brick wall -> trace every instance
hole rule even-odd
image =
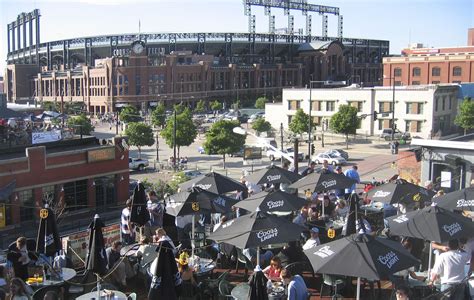
[[[419,183],[421,179],[421,162],[417,162],[413,151],[400,151],[397,158],[397,167],[399,174],[401,178],[414,183]]]

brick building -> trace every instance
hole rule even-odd
[[[128,188],[129,184],[128,151],[119,145],[122,139],[115,137],[114,144],[98,145],[97,140],[91,136],[86,138],[48,143],[26,147],[3,149],[0,155],[0,190],[10,187],[7,198],[0,199],[0,211],[3,216],[0,220],[0,249],[7,242],[15,239],[18,231],[25,235],[34,236],[38,222],[38,213],[44,202],[48,202],[53,207],[64,208],[61,223],[61,230],[71,229],[86,225],[96,212],[109,212],[120,208],[121,204],[125,202],[129,195]],[[0,193],[0,197],[5,197],[5,193]],[[120,215],[114,214],[116,220]]]
[[[468,46],[460,47],[434,48],[425,48],[418,44],[410,48],[402,50],[402,56],[383,57],[383,85],[388,86],[393,84],[398,85],[417,85],[451,83],[459,83],[474,82],[474,27],[468,30]]]

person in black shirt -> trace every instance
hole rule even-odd
[[[335,204],[330,201],[329,196],[325,195],[323,198],[324,208],[324,215],[326,215],[332,217],[335,215]],[[320,203],[319,202],[318,207],[319,216],[322,216],[323,213],[322,208],[322,204]]]

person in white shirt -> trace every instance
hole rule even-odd
[[[471,255],[459,249],[459,243],[457,239],[453,240],[450,240],[448,244],[450,250],[439,255],[431,272],[431,284],[439,278],[441,282],[441,290],[442,292],[447,290],[462,282],[466,276],[465,271],[465,265],[471,260]],[[451,299],[464,299],[462,295],[456,295],[457,293]],[[473,267],[471,263],[471,272]]]
[[[311,236],[306,242],[303,246],[303,250],[307,250],[316,246],[320,245],[319,233],[319,229],[317,227],[313,227],[310,232]]]
[[[347,204],[347,202],[343,199],[338,199],[336,202],[336,209],[335,207],[336,216],[343,218],[346,218],[350,208]]]
[[[163,228],[159,228],[156,230],[156,234],[154,237],[154,242],[157,243],[164,241],[167,241],[172,246],[174,255],[176,255],[177,251],[178,251],[175,246],[173,242],[166,232]]]
[[[121,240],[124,245],[128,245],[134,243],[135,241],[135,236],[134,227],[132,223],[131,225],[130,218],[132,206],[132,202],[129,198],[126,202],[126,207],[122,210],[121,217]]]

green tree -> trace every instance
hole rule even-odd
[[[136,107],[132,106],[125,106],[121,111],[119,115],[121,121],[127,123],[138,122],[140,119],[139,113]]]
[[[340,133],[345,134],[346,138],[346,147],[348,150],[348,134],[355,134],[356,130],[359,126],[360,120],[357,115],[358,109],[350,105],[340,105],[338,111],[331,117],[330,122],[330,128],[334,130],[336,133]]]
[[[57,103],[50,101],[44,101],[41,105],[45,112],[46,111],[59,111],[59,107],[58,103]]]
[[[213,111],[217,111],[221,109],[222,107],[221,103],[217,100],[213,101],[211,104],[211,108]]]
[[[152,124],[155,126],[162,127],[166,124],[166,108],[165,106],[161,101],[157,106],[152,112],[151,117]]]
[[[263,97],[259,97],[256,101],[255,104],[255,108],[260,109],[265,109],[265,103],[268,101],[267,98]]]
[[[464,135],[466,135],[468,129],[474,129],[474,101],[469,97],[465,97],[463,101],[459,107],[459,111],[454,121],[454,123],[464,129]]]
[[[194,110],[197,113],[201,113],[205,112],[205,101],[201,99],[201,100],[198,101]]]
[[[245,143],[245,136],[237,134],[233,132],[233,128],[241,126],[238,121],[221,120],[213,124],[210,128],[206,135],[206,140],[203,145],[204,149],[207,154],[219,154],[223,156],[223,165],[225,169],[225,155],[239,151],[243,147]]]
[[[308,114],[305,113],[302,109],[298,109],[295,115],[293,116],[289,125],[289,130],[295,134],[301,134],[305,132],[308,132],[310,119]],[[313,123],[311,123],[312,128],[313,127]]]
[[[185,107],[182,103],[177,103],[179,104],[175,104],[173,107],[173,108],[176,112],[177,114],[181,114],[185,109]]]
[[[263,118],[258,118],[252,125],[252,129],[254,129],[257,133],[258,136],[261,132],[267,132],[271,130],[271,124]]]
[[[197,131],[196,127],[193,122],[192,118],[192,114],[189,108],[185,108],[183,112],[176,116],[176,144],[178,151],[178,158],[181,145],[182,146],[187,146],[191,145],[194,141],[197,135]],[[172,116],[167,122],[165,128],[161,132],[161,136],[165,139],[167,146],[174,147],[174,117]]]
[[[128,136],[128,143],[133,146],[137,146],[139,153],[139,158],[141,158],[141,146],[152,146],[155,142],[152,127],[144,123],[133,122],[128,125],[124,135]]]
[[[68,120],[67,122],[68,126],[73,128],[74,129],[74,133],[77,134],[90,135],[90,134],[94,129],[94,125],[93,127],[91,121],[85,114],[81,114],[77,116],[71,116]]]

